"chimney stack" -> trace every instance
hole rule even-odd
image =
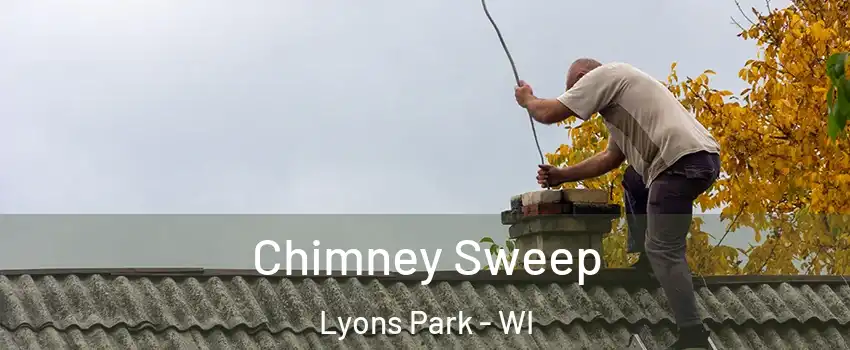
[[[515,240],[521,259],[527,249],[540,249],[548,258],[556,249],[567,249],[575,260],[579,259],[579,249],[594,249],[602,256],[602,237],[611,230],[612,220],[620,217],[620,206],[608,203],[608,193],[602,190],[580,189],[565,189],[563,190],[544,190],[525,193],[511,198],[511,209],[502,212],[502,225],[509,225],[509,237]],[[603,258],[601,267],[607,266]],[[591,263],[585,266],[595,266]]]

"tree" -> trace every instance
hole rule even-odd
[[[830,139],[845,127],[829,121],[827,117],[834,103],[826,99],[832,85],[827,75],[827,61],[832,53],[850,51],[850,2],[842,0],[796,0],[787,8],[758,11],[748,16],[741,10],[746,26],[740,25],[742,39],[756,41],[759,47],[756,58],[746,61],[738,76],[750,86],[737,94],[713,88],[709,77],[715,73],[708,70],[696,77],[679,80],[674,62],[667,80],[668,89],[712,132],[721,145],[722,175],[712,188],[697,200],[701,210],[722,208],[721,218],[728,224],[723,236],[745,226],[755,230],[757,245],[744,249],[721,244],[710,246],[707,233],[701,230],[701,220],[695,218],[688,241],[689,248],[688,259],[695,273],[704,275],[733,274],[843,274],[850,270],[850,223],[844,215],[850,208],[850,157],[847,140],[843,138]],[[562,145],[553,153],[547,154],[548,162],[555,165],[574,164],[604,149],[607,144],[607,131],[599,115],[578,126],[572,126],[573,118],[565,121],[573,145]],[[623,220],[616,223],[604,243],[604,255],[610,266],[626,266],[636,257],[625,254],[625,226]],[[610,191],[614,202],[622,204],[622,168],[602,177],[564,186],[603,189]],[[850,97],[850,84],[845,80],[837,82],[846,84],[844,100]],[[748,257],[746,264],[739,263],[741,253]]]

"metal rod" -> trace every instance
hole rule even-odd
[[[482,7],[487,17],[494,29],[497,35],[510,64],[518,87],[520,83],[520,80],[516,66],[499,29],[488,10],[485,0],[481,0]],[[545,158],[542,152],[539,142],[533,118],[529,111],[529,118],[534,139],[540,159],[540,164],[546,164]]]

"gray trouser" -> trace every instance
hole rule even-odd
[[[686,240],[692,220],[694,200],[711,186],[718,177],[720,165],[719,155],[705,152],[699,152],[684,156],[655,179],[647,189],[641,176],[631,166],[627,169],[623,179],[627,220],[629,230],[628,245],[628,252],[645,252],[654,272],[666,295],[679,327],[687,327],[703,323],[697,313],[692,277],[686,258]]]

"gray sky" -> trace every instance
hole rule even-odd
[[[0,3],[0,156],[0,213],[443,213],[494,214],[507,207],[509,196],[537,188],[534,179],[538,159],[525,112],[513,102],[513,79],[508,62],[477,0],[391,1],[199,1],[42,1],[8,0]],[[735,75],[746,60],[755,56],[755,44],[739,39],[729,17],[738,14],[733,1],[532,1],[491,0],[488,4],[512,51],[522,78],[531,83],[539,97],[553,97],[563,90],[565,71],[572,60],[585,55],[605,61],[626,61],[664,80],[672,61],[679,61],[680,77],[711,69],[717,71],[716,86],[736,91],[744,87]],[[545,152],[566,141],[566,131],[541,125],[537,128]],[[743,1],[744,5],[763,8],[763,2]],[[456,242],[455,236],[433,238]],[[408,237],[413,245],[422,237]]]

